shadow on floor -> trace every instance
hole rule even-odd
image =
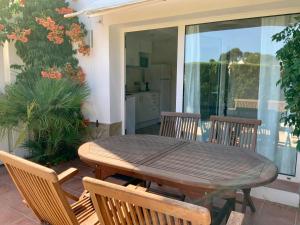
[[[22,202],[20,196],[15,187],[12,181],[8,175],[4,166],[0,166],[0,225],[30,225],[39,224],[38,220],[29,208],[26,207]],[[272,203],[265,200],[253,199],[257,209],[257,213],[251,213],[249,209],[247,209],[244,225],[300,225],[300,211],[299,209],[279,204]],[[70,167],[78,168],[80,172],[72,179],[64,184],[63,187],[68,191],[76,195],[80,195],[83,191],[82,180],[84,176],[94,177],[92,169],[88,167],[78,160],[74,160],[60,165],[54,168],[59,173]],[[238,204],[236,210],[240,212],[241,208]]]

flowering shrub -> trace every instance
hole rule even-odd
[[[67,19],[63,16],[74,11],[68,4],[61,0],[38,0],[0,0],[0,45],[6,41],[14,41],[19,56],[27,66],[34,66],[38,75],[49,68],[57,67],[64,77],[64,69],[67,64],[71,64],[72,68],[82,73],[78,66],[78,62],[76,58],[76,52],[85,56],[90,55],[90,48],[85,42],[86,31],[84,25],[79,22],[78,17]]]
[[[82,103],[88,95],[89,91],[85,83],[85,75],[76,58],[76,54],[88,55],[90,51],[89,47],[85,42],[86,31],[84,25],[79,22],[78,18],[65,19],[63,15],[74,12],[64,0],[0,0],[0,45],[7,41],[14,43],[18,55],[25,64],[12,66],[19,71],[16,83],[7,87],[5,93],[0,96],[0,133],[5,132],[10,129],[19,129],[20,136],[25,137],[24,132],[29,131],[32,138],[26,142],[23,138],[23,145],[31,149],[34,156],[38,156],[38,161],[46,157],[47,162],[52,162],[67,155],[75,155],[86,126],[81,111]]]
[[[71,26],[70,30],[66,31],[66,35],[69,36],[73,43],[79,44],[78,45],[78,52],[79,52],[84,55],[89,55],[90,51],[90,50],[89,46],[85,44],[84,39],[85,34],[84,33],[80,24],[74,23]]]
[[[55,21],[52,18],[48,17],[46,19],[40,18],[36,18],[37,23],[38,23],[44,27],[48,30],[50,31],[47,36],[48,40],[54,42],[54,43],[59,45],[63,43],[64,41],[63,37],[64,35],[64,26],[60,25],[57,25]]]

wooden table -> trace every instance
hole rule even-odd
[[[130,135],[126,136],[115,136],[83,144],[78,151],[81,160],[96,168],[96,178],[103,179],[113,174],[117,173],[155,182],[166,185],[178,188],[187,195],[191,196],[219,190],[234,189],[243,189],[255,187],[270,183],[276,179],[277,175],[277,168],[274,163],[262,156],[249,150],[239,148],[207,143],[192,141],[185,141],[177,139],[165,137],[149,135]]]

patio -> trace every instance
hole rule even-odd
[[[22,225],[39,224],[39,222],[30,209],[24,206],[18,193],[5,168],[1,165],[0,172],[0,200],[2,204],[0,204],[0,225]],[[266,225],[270,224],[277,225],[300,225],[300,211],[299,209],[283,205],[277,204],[267,201],[258,199],[254,199],[257,210],[253,215],[248,208],[245,218],[244,225]],[[78,160],[74,160],[60,165],[55,168],[58,173],[70,167],[74,167],[79,169],[80,173],[68,182],[64,183],[64,188],[73,194],[80,195],[83,189],[81,179],[85,176],[93,177],[94,175],[92,169],[88,167]],[[237,211],[239,211],[241,207],[237,206]]]

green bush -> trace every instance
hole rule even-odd
[[[281,62],[282,70],[282,74],[281,78],[278,83],[281,87],[284,93],[286,102],[287,104],[286,109],[286,113],[282,114],[282,118],[286,125],[288,125],[293,128],[293,134],[298,137],[300,136],[300,17],[297,17],[298,22],[291,25],[286,28],[281,32],[273,36],[273,40],[284,43],[284,45],[277,53],[277,57]],[[298,140],[297,149],[300,150],[300,142]]]

